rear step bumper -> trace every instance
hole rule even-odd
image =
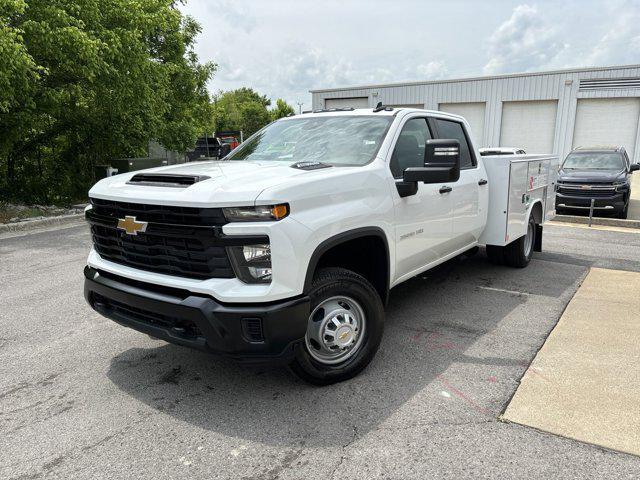
[[[309,298],[305,296],[266,304],[222,304],[209,297],[176,290],[156,288],[152,285],[133,281],[97,270],[87,266],[84,271],[85,275],[84,295],[89,305],[100,314],[120,324],[168,342],[215,354],[226,356],[247,363],[287,363],[294,355],[296,346],[303,341],[306,332],[309,313]]]

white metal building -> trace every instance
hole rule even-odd
[[[350,106],[356,108],[373,107],[379,102],[388,105],[443,110],[464,116],[472,127],[474,138],[479,146],[523,147],[528,153],[558,153],[563,158],[573,147],[599,145],[623,145],[633,160],[640,163],[640,65],[597,68],[573,69],[557,71],[447,80],[361,86],[311,91],[313,109],[331,108]]]

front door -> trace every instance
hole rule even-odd
[[[453,221],[453,203],[451,193],[447,191],[453,184],[430,184],[418,183],[418,190],[416,194],[402,198],[395,192],[396,239],[396,257],[397,261],[396,280],[407,276],[427,265],[437,261],[452,250],[449,244],[452,235]],[[426,141],[433,138],[425,117],[414,117],[406,120],[396,141],[390,161],[391,172],[396,180],[401,180],[404,168],[424,166]]]

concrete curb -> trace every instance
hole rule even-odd
[[[592,221],[592,225],[611,226],[639,229],[640,227],[640,220],[618,219],[613,218],[593,217]],[[589,218],[584,216],[562,215],[557,215],[551,220],[559,222],[572,223],[585,224],[589,224]]]
[[[84,213],[77,214],[57,216],[55,216],[42,219],[4,224],[0,224],[0,234],[5,233],[23,231],[27,231],[39,228],[53,226],[62,226],[81,221],[84,217]]]

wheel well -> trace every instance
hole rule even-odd
[[[370,282],[379,294],[382,301],[386,304],[388,296],[389,264],[388,248],[385,239],[379,235],[365,235],[331,244],[328,249],[324,249],[317,258],[314,266],[312,262],[305,287],[309,287],[314,274],[321,268],[334,267],[344,268],[360,274]]]
[[[539,202],[537,202],[533,205],[532,209],[531,214],[533,216],[535,224],[541,224],[542,222],[542,204]]]

